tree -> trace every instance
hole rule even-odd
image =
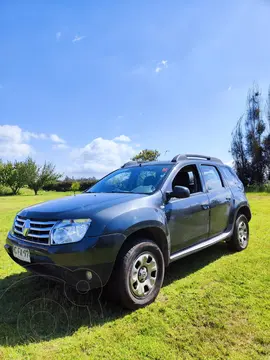
[[[0,185],[4,185],[4,184],[3,180],[4,182],[3,174],[2,176],[4,169],[4,165],[1,159],[0,160]]]
[[[76,191],[79,191],[80,189],[80,182],[76,181],[74,181],[73,183],[72,181],[71,189],[74,193],[75,196]]]
[[[18,194],[19,190],[24,186],[27,184],[28,175],[27,168],[25,162],[19,162],[15,161],[13,165],[12,162],[2,163],[1,162],[0,171],[0,183],[4,185],[6,185],[10,187],[14,195]]]
[[[265,136],[266,128],[266,124],[263,118],[261,94],[255,84],[249,92],[247,98],[247,108],[246,115],[241,117],[232,133],[231,152],[233,157],[237,174],[244,185],[261,184],[267,179],[267,173],[269,174],[270,165],[269,161],[270,147],[270,136]],[[270,111],[269,113],[269,120],[270,118]]]
[[[264,150],[264,154],[266,159],[267,173],[267,179],[270,180],[270,88],[269,86],[268,94],[268,98],[266,106],[267,108],[267,124],[266,128],[267,130],[267,134],[263,141]]]
[[[242,121],[243,117],[241,117],[238,121],[236,126],[233,132],[232,131],[231,153],[233,157],[235,169],[237,173],[239,178],[245,186],[249,184],[250,180],[250,168],[248,160],[246,154],[243,131],[242,126]]]
[[[247,100],[247,114],[245,123],[246,137],[246,154],[249,159],[250,165],[252,169],[251,176],[251,183],[257,183],[261,184],[264,180],[266,167],[266,160],[264,154],[263,142],[264,138],[263,135],[266,129],[266,125],[262,117],[261,104],[261,95],[256,86],[254,86],[249,92]]]
[[[30,189],[34,190],[36,196],[38,192],[38,191],[44,187],[57,181],[62,175],[56,172],[55,170],[55,166],[51,163],[47,163],[45,162],[43,166],[39,166],[33,159],[29,158],[28,158],[25,163],[28,171],[27,184]]]
[[[141,151],[131,159],[134,161],[155,161],[159,158],[160,154],[158,150],[155,150],[145,149]]]
[[[265,138],[263,143],[264,145],[265,156],[267,164],[266,167],[267,165],[267,179],[270,180],[270,134],[268,134]]]

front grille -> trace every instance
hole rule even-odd
[[[50,232],[52,228],[56,223],[58,221],[45,221],[41,220],[39,221],[35,219],[29,219],[30,223],[30,229],[27,235],[28,236],[24,236],[22,231],[24,224],[27,219],[27,218],[19,216],[17,216],[15,220],[14,227],[14,232],[16,236],[17,237],[24,240],[29,242],[38,243],[42,244],[49,245],[50,241]]]

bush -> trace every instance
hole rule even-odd
[[[71,186],[71,190],[74,192],[74,196],[77,190],[78,192],[80,189],[80,183],[78,181],[74,181],[76,182],[73,182]]]
[[[270,182],[269,182],[262,184],[258,184],[248,185],[246,188],[246,192],[263,192],[270,193]]]
[[[88,180],[84,180],[80,181],[80,191],[84,191],[88,189],[94,185],[98,180],[96,179],[90,179]]]
[[[12,192],[10,188],[6,186],[0,184],[0,196],[12,195]]]
[[[56,183],[47,185],[43,187],[44,190],[49,191],[66,192],[71,190],[72,183],[74,183],[74,179],[66,179],[68,180],[58,181]],[[80,187],[79,191],[84,191],[86,190],[95,184],[98,181],[95,179],[91,179],[85,180],[87,179],[79,180],[75,180],[80,183]]]

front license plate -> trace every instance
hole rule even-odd
[[[30,251],[27,249],[16,246],[13,246],[13,256],[23,261],[31,263],[30,256]]]

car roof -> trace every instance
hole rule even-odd
[[[172,165],[174,166],[180,163],[197,163],[206,162],[210,164],[222,164],[224,165],[222,161],[219,159],[214,157],[202,155],[189,154],[185,154],[183,155],[179,154],[174,157],[171,161],[145,161],[147,162],[139,161],[130,161],[126,163],[121,167],[123,168],[141,166],[146,166],[163,165],[165,166]]]

